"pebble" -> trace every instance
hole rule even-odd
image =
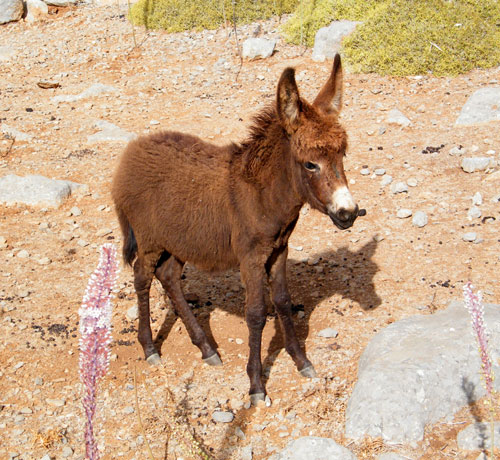
[[[476,171],[480,171],[485,170],[490,166],[491,159],[487,157],[464,157],[461,163],[461,167],[464,171],[468,173],[472,173]]]
[[[408,185],[404,182],[395,182],[391,187],[391,192],[394,194],[396,194],[408,192]]]
[[[332,328],[325,328],[317,333],[318,338],[319,337],[328,338],[334,338],[338,336],[338,331]]]
[[[37,260],[38,264],[43,265],[41,266],[48,265],[51,263],[51,259],[47,257],[43,257]]]
[[[241,345],[245,342],[241,339],[239,338],[238,338],[235,339],[236,344]]]
[[[40,460],[52,460],[52,457],[48,454],[47,454],[43,456]]]
[[[360,174],[366,176],[366,175],[370,175],[371,172],[369,168],[362,168],[360,172]]]
[[[386,170],[383,168],[376,168],[374,172],[376,176],[384,176],[386,174]]]
[[[76,216],[74,217],[81,216],[82,213],[80,209],[76,206],[75,206],[70,209],[70,216]]]
[[[47,404],[52,405],[50,406],[60,407],[64,406],[66,401],[63,399],[54,399],[48,398],[45,400]]]
[[[135,412],[134,407],[130,406],[126,406],[123,410],[123,414],[133,414]]]
[[[73,449],[69,446],[65,446],[62,451],[61,455],[63,458],[67,458],[72,456],[74,452],[73,453]]]
[[[6,248],[7,246],[7,239],[5,237],[1,236],[0,237],[0,249]]]
[[[14,370],[16,371],[25,365],[25,363],[23,362],[19,362],[14,366]]]
[[[393,179],[391,175],[384,175],[384,176],[381,181],[381,186],[386,186],[392,183]]]
[[[418,185],[418,181],[414,178],[411,178],[407,180],[407,184],[412,187],[416,187]]]
[[[456,156],[460,156],[466,153],[467,151],[467,149],[462,146],[456,146],[451,149],[450,148],[449,154],[452,155]]]
[[[112,229],[106,228],[102,228],[104,229],[101,229],[96,232],[96,236],[101,237],[105,236],[112,233]]]
[[[29,258],[30,256],[28,251],[24,249],[22,249],[17,253],[17,257],[20,258]]]
[[[80,247],[85,247],[89,245],[90,244],[86,241],[82,239],[79,239],[77,243]]]
[[[412,216],[412,212],[410,209],[402,208],[398,210],[396,215],[397,215],[398,218],[403,219],[407,218],[411,216]]]
[[[134,321],[138,319],[138,307],[139,306],[135,305],[131,307],[126,311],[126,316],[128,320],[133,322]]]
[[[426,213],[422,211],[417,211],[414,215],[412,219],[412,225],[421,228],[426,226],[428,222],[428,218]]]
[[[469,220],[480,218],[482,214],[480,208],[479,208],[476,206],[472,206],[469,210],[467,215]]]
[[[474,205],[478,205],[478,206],[482,204],[483,202],[482,196],[480,192],[476,192],[473,197],[472,200],[472,204]]]
[[[228,423],[232,422],[234,418],[234,414],[230,412],[220,411],[214,411],[212,414],[212,418],[215,422],[222,423]]]
[[[474,232],[469,232],[462,235],[462,239],[467,242],[474,242],[477,238],[477,234]]]

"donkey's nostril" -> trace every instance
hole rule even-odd
[[[350,220],[352,215],[352,213],[347,210],[343,209],[342,209],[338,211],[337,214],[338,219],[344,222],[346,222]]]

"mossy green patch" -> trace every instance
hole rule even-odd
[[[500,2],[495,0],[369,0],[365,1],[347,0],[308,0],[300,5],[284,29],[287,38],[292,42],[313,45],[315,33],[322,27],[329,25],[331,21],[343,19],[364,21],[363,25],[357,27],[354,33],[343,41],[343,53],[350,68],[356,72],[371,72],[403,76],[431,72],[436,75],[455,75],[466,72],[474,68],[487,68],[500,64]]]
[[[231,22],[233,18],[233,6],[231,0],[202,0],[192,1],[170,0],[140,0],[131,8],[130,19],[135,24],[145,26],[152,29],[163,29],[169,32],[177,32],[188,30],[215,29],[225,22]],[[237,23],[247,23],[262,19],[266,19],[274,15],[280,15],[292,12],[298,4],[298,0],[238,0],[235,4],[235,10]]]

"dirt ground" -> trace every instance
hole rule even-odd
[[[386,446],[378,438],[354,442],[343,436],[345,408],[356,380],[357,362],[369,340],[388,324],[411,315],[430,314],[462,296],[462,286],[468,279],[483,291],[485,302],[500,303],[500,203],[491,200],[500,193],[499,169],[469,174],[460,169],[460,156],[449,155],[452,148],[462,144],[471,156],[491,156],[500,162],[500,132],[498,123],[458,128],[454,123],[465,101],[477,88],[499,85],[500,68],[449,78],[400,78],[346,74],[342,121],[349,135],[350,149],[344,163],[354,197],[367,212],[349,231],[337,231],[327,216],[305,208],[290,241],[289,284],[298,311],[294,317],[298,333],[320,377],[312,381],[301,378],[284,348],[274,315],[270,315],[264,332],[263,355],[271,407],[246,409],[248,383],[245,368],[247,356],[247,330],[243,316],[244,294],[237,271],[208,275],[188,265],[183,289],[189,294],[197,316],[218,345],[224,367],[213,368],[203,365],[184,328],[165,301],[159,283],[152,287],[153,327],[161,332],[162,367],[152,369],[144,362],[136,337],[136,324],[124,315],[135,303],[131,269],[122,267],[113,312],[114,337],[110,371],[102,383],[97,428],[103,458],[149,459],[134,399],[136,387],[141,415],[155,458],[195,458],[190,431],[214,459],[245,459],[251,446],[254,460],[265,459],[297,437],[309,435],[331,437],[362,458],[375,458],[381,452],[396,451],[411,459],[477,458],[478,452],[459,452],[454,437],[478,414],[466,407],[452,422],[429,426],[423,441],[410,445]],[[31,141],[2,142],[0,176],[36,174],[88,184],[88,191],[74,194],[57,209],[0,206],[0,288],[0,458],[38,459],[48,454],[53,458],[84,458],[83,423],[78,372],[78,310],[90,273],[96,268],[99,245],[110,241],[120,245],[121,237],[110,199],[110,181],[124,142],[89,143],[87,137],[97,132],[95,120],[106,120],[138,135],[168,128],[192,133],[219,144],[243,139],[254,114],[274,100],[276,83],[285,66],[295,66],[302,95],[311,101],[329,74],[331,64],[312,62],[310,51],[278,41],[276,53],[270,59],[240,63],[230,29],[172,35],[135,29],[137,48],[123,7],[116,4],[53,8],[46,20],[35,24],[11,23],[0,27],[0,43],[15,52],[9,60],[0,61],[0,122],[32,136]],[[96,82],[113,86],[118,92],[70,102],[53,103],[53,96],[79,94]],[[406,193],[394,194],[372,172],[381,167],[396,181],[416,180]],[[423,228],[414,227],[411,220],[395,217],[400,207],[428,213],[429,223]],[[389,109],[399,108],[413,123],[405,128],[385,122]],[[466,217],[476,191],[482,193],[481,218],[470,220]],[[279,20],[263,21],[261,37],[279,37]],[[234,412],[235,420],[227,425],[211,421],[215,409]],[[327,326],[338,330],[337,338],[321,338],[316,334]],[[237,29],[240,41],[253,35],[255,24]],[[463,242],[463,233],[478,232],[479,243]],[[59,88],[40,88],[40,81],[59,82]]]

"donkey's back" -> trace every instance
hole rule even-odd
[[[219,147],[205,142],[195,136],[174,132],[162,132],[141,137],[129,144],[122,157],[113,182],[112,192],[124,235],[136,239],[136,250],[145,253],[162,249],[182,260],[191,262],[201,268],[212,270],[224,269],[235,265],[236,261],[230,247],[229,202],[228,198],[229,148]]]

